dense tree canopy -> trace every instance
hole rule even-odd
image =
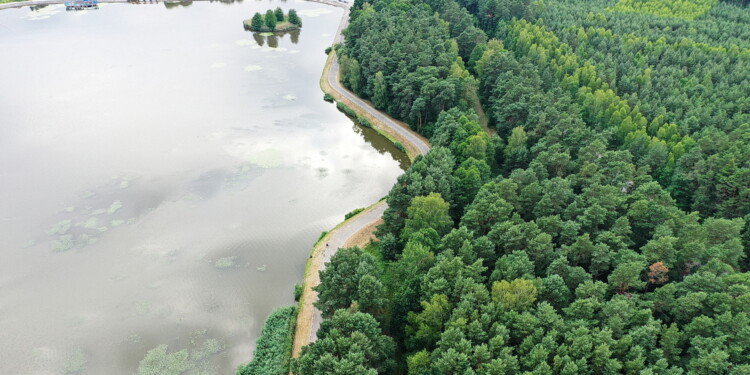
[[[327,317],[342,308],[368,313],[396,341],[396,374],[750,374],[750,224],[750,12],[745,1],[664,0],[508,0],[378,0],[355,4],[346,44],[341,49],[342,79],[349,88],[431,138],[433,150],[416,160],[391,189],[377,242],[367,251],[344,249],[346,255],[331,261],[340,278],[325,270],[321,279],[322,308]],[[491,132],[487,132],[474,108],[483,107]],[[372,298],[377,308],[362,305],[363,298]]]
[[[299,358],[294,367],[293,374],[336,375],[373,375],[384,374],[393,369],[394,363],[393,357],[395,347],[392,339],[383,335],[377,321],[369,314],[338,309],[331,319],[323,322],[318,331],[318,340],[312,344],[303,348]]]

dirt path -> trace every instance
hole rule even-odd
[[[320,284],[319,271],[325,270],[325,263],[329,262],[335,251],[342,247],[346,247],[347,242],[351,239],[362,235],[362,229],[370,227],[374,223],[378,221],[387,207],[387,203],[383,200],[368,208],[364,211],[344,222],[332,230],[322,239],[317,243],[312,252],[305,269],[305,273],[303,294],[300,299],[293,351],[293,357],[297,358],[302,347],[317,339],[316,334],[322,320],[321,312],[312,305],[317,299],[317,293],[311,289]]]
[[[430,150],[430,144],[425,138],[411,130],[405,123],[395,120],[386,114],[376,109],[368,102],[360,98],[342,86],[339,81],[340,66],[337,58],[333,55],[328,74],[328,84],[337,95],[346,99],[348,106],[358,112],[365,112],[368,116],[374,119],[373,125],[378,126],[396,138],[408,148],[410,146],[414,147],[418,153],[424,155]]]
[[[322,321],[321,312],[312,306],[317,299],[317,293],[311,289],[320,284],[319,271],[325,269],[325,264],[340,247],[361,246],[369,241],[387,206],[385,199],[375,204],[331,230],[313,249],[305,269],[303,294],[300,299],[293,350],[293,357],[298,357],[302,347],[317,339],[317,331]],[[339,65],[334,51],[331,51],[321,79],[321,89],[330,94],[338,101],[342,101],[361,116],[367,118],[376,129],[391,139],[402,143],[406,148],[411,159],[417,156],[426,154],[430,148],[429,142],[423,137],[415,133],[405,124],[395,120],[344,88],[339,81]],[[342,31],[348,23],[348,9],[344,12],[335,40],[336,44],[343,41]]]

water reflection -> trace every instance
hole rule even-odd
[[[258,45],[262,47],[266,44],[271,48],[277,48],[279,44],[280,40],[284,39],[288,35],[292,44],[298,44],[301,31],[301,29],[292,30],[288,31],[279,31],[271,33],[269,32],[256,32],[249,29],[247,25],[243,23],[243,28],[247,31],[252,33],[254,39]]]
[[[262,47],[265,43],[265,38],[258,33],[253,32],[253,37],[257,44]]]
[[[275,35],[270,35],[266,37],[267,39],[268,46],[272,48],[277,48],[279,43],[278,37]]]
[[[166,1],[165,0],[164,5],[166,9],[170,9],[178,7],[188,7],[193,4],[193,1]]]
[[[243,0],[209,0],[210,3],[218,2],[219,3],[227,4],[242,3]]]
[[[392,142],[384,136],[380,134],[375,130],[369,127],[362,125],[356,117],[350,116],[340,109],[336,108],[342,113],[351,119],[353,123],[352,130],[356,133],[362,136],[362,138],[381,154],[384,155],[390,155],[398,162],[401,169],[405,170],[410,166],[410,161],[407,155],[396,147],[393,142]]]
[[[388,139],[384,136],[380,134],[375,130],[371,128],[365,127],[355,121],[352,127],[354,132],[362,136],[363,139],[382,155],[390,155],[398,162],[401,169],[406,170],[410,165],[410,161],[407,155],[401,151]]]
[[[164,1],[164,5],[166,9],[171,9],[179,7],[188,7],[192,5],[194,1],[190,0],[181,1]],[[208,3],[214,3],[214,2],[226,4],[240,3],[244,0],[209,0]],[[149,0],[154,1],[156,0]],[[137,1],[139,0],[134,0]]]

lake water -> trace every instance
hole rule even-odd
[[[167,344],[150,356],[180,359],[172,353],[184,350],[189,359],[175,361],[197,373],[231,374],[239,364],[249,360],[264,319],[273,308],[293,303],[293,285],[300,281],[308,252],[320,233],[340,222],[347,211],[371,204],[386,194],[404,165],[404,158],[380,137],[356,126],[332,104],[324,102],[318,83],[326,55],[322,52],[332,41],[343,10],[311,2],[248,1],[232,3],[200,2],[171,5],[104,4],[99,10],[67,12],[59,4],[35,11],[25,8],[0,11],[0,348],[0,374],[133,374],[148,351]],[[297,9],[305,25],[299,34],[265,38],[243,30],[242,19],[278,6]]]

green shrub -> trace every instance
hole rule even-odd
[[[332,47],[327,47],[325,50],[325,54],[327,55],[332,51]]]
[[[323,97],[324,101],[331,102],[335,101],[334,100],[333,96],[327,93],[325,93]]]
[[[402,143],[397,141],[394,145],[400,151],[405,153],[407,152],[405,147]]]
[[[337,102],[336,104],[338,109],[340,110],[349,116],[352,117],[356,118],[357,116],[356,112],[345,104],[341,102]]]
[[[368,128],[372,128],[373,127],[369,120],[364,117],[360,116],[358,116],[357,119],[360,124],[361,125]]]
[[[299,302],[300,299],[304,290],[304,288],[303,284],[299,283],[296,283],[294,287],[294,300],[298,302]]]
[[[323,231],[320,235],[317,241],[319,241],[328,234],[328,231]]]
[[[357,114],[353,109],[349,107],[345,104],[341,102],[336,102],[337,108],[343,112],[348,116],[356,120],[358,123],[364,127],[371,128],[373,127],[369,120],[366,118]],[[325,95],[324,98],[325,100]]]
[[[363,209],[365,208],[358,208],[356,209],[355,209],[345,215],[345,220],[347,220],[352,217],[365,210]]]
[[[294,333],[296,321],[296,309],[293,305],[279,308],[272,312],[266,320],[262,329],[261,337],[258,339],[254,355],[252,361],[245,365],[241,365],[237,370],[237,375],[288,375],[290,368]]]

